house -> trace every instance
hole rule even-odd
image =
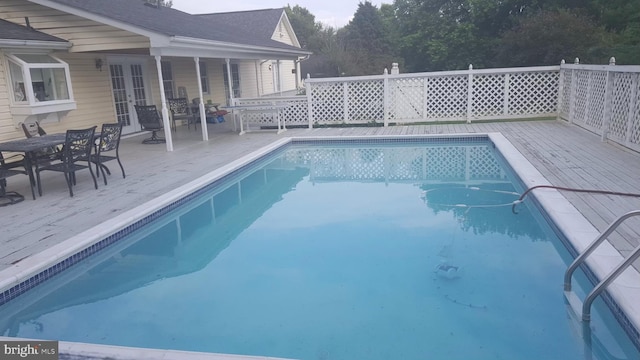
[[[283,8],[239,13],[194,15],[136,0],[7,0],[0,4],[0,102],[0,141],[23,137],[20,122],[38,120],[48,132],[60,132],[70,128],[83,128],[117,121],[124,124],[124,133],[134,133],[142,130],[137,120],[133,105],[154,104],[161,110],[165,128],[169,129],[170,115],[166,104],[168,98],[181,97],[199,100],[201,109],[207,101],[225,104],[240,96],[256,96],[295,89],[300,77],[298,61],[310,53],[300,48]],[[168,152],[173,150],[171,131],[165,131]],[[203,129],[203,141],[209,138]],[[252,20],[233,20],[244,17]]]

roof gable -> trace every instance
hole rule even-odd
[[[243,28],[246,31],[263,40],[273,40],[275,35],[279,30],[280,26],[285,28],[294,46],[300,47],[296,37],[286,15],[284,8],[278,8],[274,9],[264,9],[244,11],[198,14],[195,15],[220,26],[236,26],[241,23]],[[282,41],[274,40],[280,42]]]
[[[274,40],[264,38],[256,33],[251,32],[237,24],[228,24],[221,26],[203,18],[174,9],[166,7],[157,7],[146,4],[141,0],[28,0],[36,3],[63,11],[66,6],[93,15],[92,19],[96,21],[101,17],[144,30],[161,35],[183,37],[216,41],[236,44],[292,50],[297,48]]]

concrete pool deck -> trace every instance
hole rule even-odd
[[[243,156],[284,137],[396,135],[500,132],[552,185],[626,192],[639,192],[640,166],[640,154],[601,142],[597,136],[574,126],[554,121],[519,122],[449,125],[429,125],[376,128],[293,129],[279,136],[272,132],[249,133],[241,137],[230,131],[214,125],[210,127],[211,139],[207,144],[198,139],[199,132],[189,132],[181,127],[174,135],[176,150],[172,153],[166,153],[164,145],[141,145],[139,136],[124,140],[120,150],[127,175],[123,180],[116,166],[107,186],[99,182],[100,190],[94,190],[88,174],[79,174],[74,198],[69,198],[63,178],[59,173],[43,178],[44,196],[34,201],[29,198],[22,203],[0,209],[3,234],[0,246],[2,256],[0,266],[6,268],[49,248],[153,199],[214,170],[219,169]],[[601,231],[617,217],[629,211],[640,209],[640,199],[563,192],[564,197],[582,214],[595,229]],[[609,240],[623,256],[637,245],[640,232],[639,222],[629,221]],[[13,178],[9,184],[10,189],[29,194],[27,181]]]

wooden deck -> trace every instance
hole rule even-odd
[[[228,124],[209,125],[210,141],[202,143],[200,131],[189,131],[184,127],[173,133],[175,152],[167,152],[164,144],[146,145],[140,144],[143,135],[124,139],[120,149],[127,176],[124,180],[115,163],[108,164],[113,172],[106,187],[99,179],[99,189],[95,191],[88,172],[79,173],[74,197],[70,198],[62,175],[58,173],[43,174],[43,196],[31,201],[26,177],[9,178],[9,189],[25,194],[26,200],[21,203],[0,208],[0,269],[71,237],[158,196],[245,155],[284,136],[415,134],[476,133],[500,132],[554,185],[569,187],[640,193],[640,154],[602,141],[598,136],[574,126],[561,122],[548,120],[473,124],[424,125],[365,128],[292,129],[281,135],[271,132],[254,132],[239,136],[230,130]],[[598,230],[602,230],[617,217],[629,211],[640,209],[640,198],[562,192],[565,196]],[[624,256],[640,243],[640,221],[632,219],[609,239]],[[640,260],[633,265],[640,270]]]

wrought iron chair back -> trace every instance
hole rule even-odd
[[[48,170],[51,171],[63,172],[69,189],[70,196],[73,197],[72,185],[76,185],[76,172],[83,169],[89,169],[93,180],[95,189],[98,188],[96,179],[91,166],[91,153],[93,149],[95,138],[94,138],[96,126],[90,128],[79,130],[67,130],[65,141],[60,162],[36,168],[37,181],[39,194],[42,195],[42,189],[41,185],[40,172]],[[80,164],[86,161],[86,165]]]
[[[100,139],[96,146],[96,153],[92,155],[91,161],[96,164],[96,173],[99,178],[101,172],[102,173],[105,186],[107,183],[106,174],[110,174],[109,169],[103,165],[106,161],[117,160],[122,172],[123,178],[126,177],[124,169],[119,156],[119,147],[122,131],[123,123],[111,123],[109,124],[103,124],[101,130]],[[115,151],[115,155],[105,155],[105,153]]]
[[[173,128],[176,129],[176,120],[187,120],[188,129],[192,123],[197,131],[197,124],[194,116],[191,111],[189,100],[186,98],[168,98],[167,101],[167,105],[172,115]]]

